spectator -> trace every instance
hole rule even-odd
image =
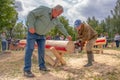
[[[116,44],[117,49],[119,46],[120,37],[119,33],[116,33],[114,39],[115,42]]]
[[[4,31],[1,35],[2,43],[2,50],[3,52],[7,50],[7,44],[6,33]]]
[[[49,35],[47,35],[46,38],[46,40],[51,40],[53,38]]]
[[[101,38],[105,36],[104,35],[102,32],[99,37]]]
[[[56,40],[60,40],[60,36],[59,33],[57,33],[54,38]]]
[[[65,39],[64,35],[61,35],[60,38],[60,40],[65,40]]]

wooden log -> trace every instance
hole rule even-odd
[[[46,50],[48,50],[52,47],[55,47],[56,50],[63,53],[73,53],[74,51],[74,42],[73,41],[69,41],[57,40],[46,40],[46,42],[45,46]],[[19,45],[21,47],[25,47],[26,45],[26,40],[24,39],[25,40],[20,40]],[[37,44],[35,44],[35,48],[37,48]]]
[[[97,38],[97,39],[94,45],[98,46],[96,47],[98,48],[95,48],[92,50],[97,52],[95,53],[103,53],[103,47],[106,43],[106,38],[104,37],[100,38]]]
[[[46,40],[46,49],[51,49],[49,48],[53,47],[58,51],[64,53],[73,53],[74,51],[74,46],[75,48],[74,43],[73,41],[69,41],[57,40]]]
[[[97,39],[94,45],[102,45],[106,44],[106,38],[104,37],[100,38],[97,38]]]

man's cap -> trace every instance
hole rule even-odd
[[[81,20],[79,19],[77,19],[74,23],[74,27],[76,28],[77,27],[81,24]]]

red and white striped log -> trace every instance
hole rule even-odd
[[[100,37],[102,38],[97,38],[97,39],[94,45],[102,45],[106,44],[106,38],[104,37]]]
[[[56,67],[60,62],[61,65],[65,65],[66,63],[64,59],[62,58],[64,53],[73,53],[74,51],[74,45],[73,41],[69,41],[57,40],[46,40],[45,47],[45,49],[51,51],[54,55],[56,58],[56,60],[53,60],[49,55],[45,54],[45,59],[50,65],[51,63],[51,65]],[[21,47],[25,47],[26,45],[26,40],[24,39],[25,40],[20,40],[19,45]],[[36,43],[34,47],[37,48],[37,44]]]
[[[45,44],[46,49],[51,49],[49,48],[54,47],[58,52],[67,53],[73,53],[74,51],[74,45],[73,41],[69,41],[57,40],[46,40],[46,46]]]
[[[73,53],[74,51],[74,45],[73,41],[69,41],[57,40],[46,40],[46,42],[45,46],[46,50],[48,50],[52,47],[54,47],[58,52],[67,53]],[[24,39],[25,40],[20,40],[19,45],[21,47],[25,47],[26,45],[26,40]],[[37,44],[35,44],[35,48],[37,48]]]
[[[100,38],[97,38],[97,39],[94,45],[97,45],[98,47],[98,49],[94,48],[96,49],[92,50],[97,52],[95,53],[103,53],[103,45],[107,44],[106,43],[106,38],[104,37]]]

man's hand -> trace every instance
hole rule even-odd
[[[70,41],[72,41],[72,37],[71,36],[67,36],[67,39]]]
[[[33,34],[35,33],[35,29],[33,28],[29,28],[29,32]]]
[[[81,50],[83,50],[84,45],[85,47],[85,42],[82,42],[81,40]]]

